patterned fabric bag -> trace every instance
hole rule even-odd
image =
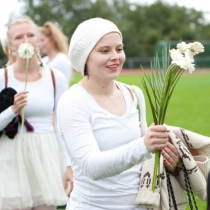
[[[152,182],[152,175],[154,162],[154,158],[146,160],[143,164],[141,176],[141,181],[140,185],[139,192],[136,199],[136,203],[142,206],[151,210],[166,210],[181,209],[185,210],[185,207],[187,200],[186,196],[184,192],[185,190],[187,193],[188,201],[191,209],[198,209],[196,203],[194,199],[193,193],[196,193],[198,197],[202,200],[206,200],[207,196],[206,191],[208,174],[210,170],[210,138],[190,131],[182,128],[171,126],[167,126],[171,140],[175,147],[177,148],[180,155],[181,159],[177,166],[177,174],[168,174],[164,166],[162,158],[161,157],[160,164],[160,182],[156,187],[155,191],[153,193],[151,188]],[[167,176],[169,176],[168,179],[170,179],[171,187],[173,190],[173,196],[170,190],[169,182],[168,184],[167,180]]]

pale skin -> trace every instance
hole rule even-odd
[[[25,72],[26,60],[19,57],[17,51],[19,47],[22,43],[28,42],[33,45],[35,50],[36,49],[37,43],[37,37],[35,33],[35,30],[33,25],[25,22],[26,23],[21,23],[14,25],[10,28],[9,44],[10,50],[16,54],[16,61],[13,65],[15,78],[20,81],[25,81]],[[26,91],[22,91],[18,93],[17,93],[14,98],[14,104],[12,107],[13,112],[16,114],[20,113],[21,109],[27,104],[27,96],[28,92]],[[34,54],[31,59],[29,65],[29,69],[28,80],[29,82],[38,80],[41,76],[38,70],[39,70],[39,63],[35,54]]]
[[[56,48],[55,45],[55,43],[53,39],[48,37],[41,33],[39,35],[39,45],[41,52],[47,55],[48,55],[49,58],[48,63],[50,63],[56,56],[59,52]]]
[[[125,52],[124,54],[122,39],[118,33],[110,33],[103,36],[100,40],[95,46],[89,55],[86,64],[88,75],[83,78],[79,84],[85,88],[94,98],[99,105],[111,113],[116,115],[123,116],[126,111],[126,105],[123,96],[121,92],[117,87],[114,81],[115,78],[118,77],[122,69],[123,64],[125,60]],[[175,168],[179,160],[179,154],[176,148],[170,143],[170,139],[168,135],[166,125],[156,125],[152,124],[148,129],[144,137],[144,142],[149,152],[154,153],[157,151],[161,151],[164,161],[165,166],[167,167],[169,171],[173,171]]]
[[[23,23],[19,23],[15,25],[11,26],[9,33],[9,46],[10,50],[16,54],[16,61],[13,65],[14,73],[15,78],[20,81],[25,81],[26,75],[25,70],[26,64],[26,60],[19,57],[17,50],[21,44],[27,42],[34,46],[34,48],[35,52],[38,46],[38,37],[35,30],[34,26],[29,23],[25,22]],[[42,77],[39,71],[40,67],[39,61],[35,53],[34,54],[30,60],[29,64],[28,73],[28,81],[31,82],[38,80]],[[19,114],[21,112],[22,108],[26,106],[27,104],[27,99],[28,91],[21,91],[15,95],[14,98],[14,103],[12,107],[12,109],[15,114]],[[65,181],[70,181],[71,185],[70,191],[67,193],[70,194],[72,186],[73,186],[73,173],[71,169],[72,168],[67,167],[67,171],[65,177]],[[57,208],[55,207],[48,207],[44,205],[33,209],[52,210]],[[67,189],[66,184],[66,182],[64,188]]]
[[[73,179],[73,171],[71,167],[69,166],[68,166],[64,175],[64,187],[67,192],[68,197],[70,197],[70,195],[73,189],[74,184]]]

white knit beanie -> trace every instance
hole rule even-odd
[[[71,63],[73,67],[76,71],[81,73],[84,75],[85,64],[88,57],[90,53],[93,49],[99,40],[105,35],[111,32],[115,32],[119,33],[122,38],[122,35],[120,31],[114,23],[108,20],[100,18],[92,18],[90,19],[85,21],[78,25],[78,26],[74,32],[71,39],[69,49],[69,55]]]

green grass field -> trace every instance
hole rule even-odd
[[[189,130],[199,133],[203,135],[210,136],[210,71],[201,74],[197,73],[187,74],[182,75],[176,86],[169,105],[165,121],[166,124],[171,125],[182,127]],[[122,75],[116,80],[132,85],[136,85],[140,87],[144,92],[140,77],[142,75]],[[145,96],[147,107],[147,119],[148,125],[152,123],[152,117],[151,112],[146,95]],[[200,200],[196,197],[197,204],[199,210],[206,210],[206,202]],[[74,75],[72,79],[71,84],[72,85],[77,82],[82,78],[80,75]],[[190,209],[188,205],[186,210]]]

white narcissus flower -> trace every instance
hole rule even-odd
[[[185,64],[186,62],[184,57],[182,53],[181,54],[179,50],[172,49],[168,52],[170,52],[170,54],[172,61],[172,62],[170,63],[175,64],[181,67],[182,69],[186,69],[186,65]]]
[[[178,50],[174,49],[170,49],[172,50],[169,50],[171,58],[173,61],[178,61],[184,59],[183,53],[182,55]]]
[[[186,60],[186,62],[191,63],[195,62],[194,61],[193,52],[189,49],[187,49],[184,54],[184,56]]]
[[[187,44],[184,42],[180,42],[182,43],[177,44],[177,49],[173,49],[169,50],[171,59],[171,64],[165,72],[164,70],[164,76],[161,71],[157,71],[151,74],[151,76],[145,75],[142,80],[144,88],[145,88],[147,96],[148,96],[150,105],[152,110],[153,120],[154,123],[159,125],[164,124],[164,122],[168,105],[170,98],[175,87],[177,82],[181,76],[185,69],[191,73],[195,70],[194,55],[198,54],[204,51],[204,47],[201,43],[197,42]],[[152,191],[154,192],[157,187],[157,180],[159,180],[160,174],[159,175],[160,159],[160,151],[155,151],[155,160],[153,173],[152,184]],[[159,69],[158,65],[153,69]],[[154,85],[155,82],[159,85]],[[148,90],[151,88],[152,91]],[[168,57],[168,53],[166,56]]]
[[[195,70],[195,64],[190,62],[186,62],[185,65],[186,65],[186,69],[190,71],[188,72],[191,73]]]
[[[29,59],[33,56],[34,52],[34,47],[29,43],[22,43],[19,47],[18,49],[18,53],[19,57],[25,59]]]
[[[199,53],[204,51],[204,47],[201,43],[197,42],[195,42],[187,44],[184,42],[180,42],[182,43],[177,44],[177,50],[174,49],[170,50],[171,57],[172,61],[171,64],[175,64],[179,66],[180,66],[181,69],[187,70],[191,73],[195,70],[194,57],[194,55],[199,54]]]
[[[191,51],[192,51],[193,55],[199,54],[200,52],[204,52],[204,46],[199,42],[192,42],[194,43],[189,43],[188,46]]]
[[[188,47],[188,45],[184,42],[179,43],[177,45],[177,49],[181,52],[179,53],[183,53],[183,55]]]

